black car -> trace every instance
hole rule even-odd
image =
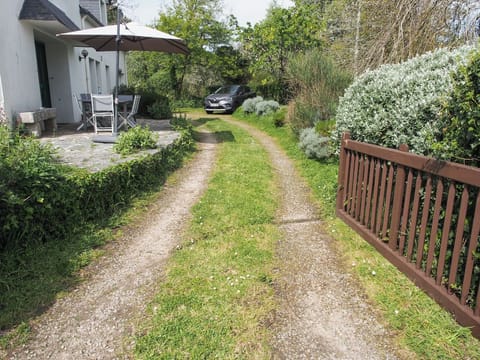
[[[244,100],[257,96],[248,86],[240,85],[226,85],[228,86],[223,86],[216,90],[215,93],[209,95],[205,98],[204,107],[207,114],[210,114],[214,112],[233,113],[237,107],[241,106]]]

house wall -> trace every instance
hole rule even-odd
[[[115,83],[115,52],[97,52],[91,48],[86,48],[88,52],[87,62],[91,61],[95,64],[94,68],[97,81],[87,90],[85,68],[85,60],[81,55],[82,47],[76,48],[69,43],[56,37],[56,32],[34,21],[27,21],[18,19],[24,0],[18,0],[2,1],[0,16],[0,75],[2,82],[5,112],[10,119],[14,119],[15,113],[37,109],[42,105],[40,93],[35,46],[35,40],[45,44],[50,91],[52,106],[57,109],[57,123],[68,123],[79,122],[81,118],[80,112],[73,95],[88,92],[110,93]],[[79,10],[79,0],[48,0],[63,11],[79,28],[96,26],[93,22],[81,18]],[[125,60],[122,52],[119,60],[124,73]],[[101,0],[95,0],[99,5]]]
[[[24,109],[35,108],[40,107],[41,103],[35,53],[34,38],[32,29],[27,25],[19,21],[18,18],[23,2],[21,1],[6,1],[2,3],[2,10],[0,13],[0,45],[0,72],[2,79],[5,108],[6,115],[11,119],[14,112],[20,111]]]

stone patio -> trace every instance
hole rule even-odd
[[[137,124],[144,126],[148,126],[153,131],[159,134],[158,144],[159,148],[144,151],[127,156],[123,156],[118,154],[113,151],[113,143],[104,143],[96,141],[111,137],[111,133],[101,133],[95,134],[92,129],[76,131],[78,124],[59,124],[55,132],[45,132],[39,140],[43,143],[49,143],[56,149],[59,159],[63,163],[96,172],[117,164],[160,151],[160,149],[174,142],[181,135],[172,129],[168,120],[160,120],[138,119]]]

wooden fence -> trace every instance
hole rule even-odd
[[[480,339],[480,251],[479,247],[480,215],[480,169],[411,154],[406,146],[401,146],[399,150],[390,149],[351,140],[347,132],[342,140],[337,199],[337,215],[356,231],[401,271],[445,308],[452,312],[459,324],[472,328],[473,335]]]

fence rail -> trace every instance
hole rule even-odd
[[[398,151],[351,140],[347,132],[343,137],[341,149],[336,211],[338,216],[357,232],[418,286],[424,290],[442,306],[453,313],[457,321],[464,326],[471,327],[473,335],[480,339],[480,251],[479,247],[480,219],[480,169],[443,161],[408,153],[408,146],[402,145]]]

